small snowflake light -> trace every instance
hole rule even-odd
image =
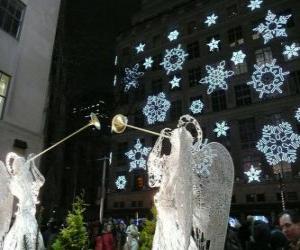
[[[261,23],[255,28],[252,30],[259,33],[263,36],[264,40],[264,44],[268,43],[269,41],[275,37],[287,37],[286,28],[282,26],[286,24],[287,24],[288,20],[291,16],[292,15],[280,16],[278,18],[269,10],[267,15],[265,19],[265,24]]]
[[[265,154],[267,160],[269,164],[274,166],[283,161],[289,163],[294,163],[297,158],[297,149],[300,145],[300,136],[292,131],[292,126],[287,122],[283,122],[276,126],[268,125],[264,125],[262,132],[262,137],[258,142],[256,146],[258,150]]]
[[[293,57],[297,57],[299,56],[299,52],[298,52],[300,49],[300,47],[295,44],[297,43],[293,43],[289,46],[290,45],[285,45],[283,55],[287,56],[288,59],[291,59]]]
[[[131,150],[126,153],[125,154],[131,162],[130,163],[130,167],[129,172],[130,172],[135,169],[145,169],[146,171],[146,159],[145,159],[148,155],[151,149],[151,147],[144,147],[141,143],[139,139],[137,139],[137,141],[135,145],[134,144],[134,149]]]
[[[225,61],[222,61],[217,67],[209,66],[211,65],[206,65],[206,70],[208,74],[209,75],[205,77],[200,80],[199,83],[203,84],[207,84],[209,86],[207,92],[209,94],[211,94],[216,88],[220,88],[224,90],[228,90],[228,86],[225,80],[235,74],[233,73],[235,72],[225,70]]]
[[[209,27],[214,24],[216,24],[216,20],[218,19],[218,15],[217,17],[214,13],[212,15],[208,16],[207,17],[205,22],[208,26]]]
[[[275,66],[276,60],[275,58],[271,63],[262,64],[261,66],[255,64],[254,66],[256,70],[253,72],[252,77],[252,81],[248,82],[247,85],[253,85],[254,89],[258,92],[259,92],[259,98],[262,98],[264,94],[272,94],[276,91],[282,94],[282,90],[280,89],[281,85],[283,85],[285,78],[285,76],[289,74],[289,72],[283,72],[283,70],[280,66],[276,65]]]
[[[167,112],[170,108],[171,104],[166,98],[165,94],[161,91],[157,96],[153,95],[154,96],[148,96],[146,105],[143,109],[143,114],[146,116],[148,124],[153,124],[158,121],[158,122],[162,122],[165,121]]]
[[[139,78],[145,74],[143,72],[139,72],[139,64],[136,64],[132,69],[128,68],[125,68],[125,76],[123,82],[124,80],[125,86],[124,91],[126,92],[132,87],[137,88],[138,84],[138,78]]]
[[[194,100],[191,104],[190,108],[189,108],[193,114],[198,114],[202,112],[204,106],[203,102],[199,99],[198,100]]]
[[[255,181],[260,182],[260,178],[261,170],[258,170],[253,167],[253,165],[251,165],[251,167],[249,171],[243,172],[247,175],[248,179],[248,183]]]
[[[178,70],[182,70],[182,66],[185,61],[185,59],[188,55],[181,47],[180,43],[177,48],[173,48],[170,50],[166,49],[164,58],[162,63],[159,64],[162,65],[166,71],[167,75],[171,72]]]
[[[264,2],[261,0],[251,0],[249,5],[246,7],[251,8],[251,11],[253,11],[253,10],[261,8],[261,4]]]
[[[217,133],[217,137],[223,136],[227,136],[227,131],[229,128],[227,125],[226,121],[221,121],[223,122],[218,123],[220,122],[216,122],[216,127],[213,131]]]
[[[173,30],[175,31],[170,32],[168,36],[168,39],[171,41],[177,40],[179,33],[177,30]]]
[[[210,47],[209,48],[210,51],[214,51],[214,49],[219,50],[219,45],[218,45],[220,41],[221,40],[215,40],[213,37],[212,40],[208,43],[206,44]]]
[[[144,50],[145,44],[141,43],[139,45],[135,47],[137,54],[143,52]]]
[[[125,188],[127,181],[125,176],[118,176],[116,181],[115,183],[118,190],[120,190],[125,189]]]
[[[233,52],[233,54],[231,60],[232,61],[233,61],[235,65],[243,63],[246,56],[246,55],[240,50],[236,52]]]
[[[178,79],[175,75],[172,80],[169,82],[171,85],[171,87],[172,89],[176,87],[180,87],[179,81],[180,83],[181,79],[179,76]]]
[[[143,64],[145,68],[146,69],[151,68],[154,61],[153,60],[151,56],[147,58],[145,58],[145,62]]]
[[[300,121],[300,108],[298,108],[296,112],[295,117],[299,123]]]

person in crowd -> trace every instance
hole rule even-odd
[[[287,240],[285,236],[281,231],[280,229],[275,227],[271,232],[271,235],[270,242],[272,250],[284,250],[284,249],[287,244]]]
[[[117,223],[116,228],[116,236],[117,246],[117,250],[122,250],[124,245],[126,241],[126,226],[124,222],[122,221],[121,221]]]
[[[108,223],[105,223],[103,227],[102,233],[96,239],[96,243],[95,250],[113,250],[115,249],[114,244],[114,240],[112,232],[112,225]]]
[[[292,210],[284,210],[279,216],[279,224],[281,228],[283,233],[286,237],[289,242],[288,247],[287,249],[292,250],[300,250],[300,215],[298,211]]]
[[[127,238],[126,245],[125,243],[124,249],[129,250],[138,250],[139,245],[138,242],[139,238],[139,234],[138,227],[134,224],[134,220],[132,218],[130,221],[130,225],[128,226],[126,230]]]
[[[225,243],[224,250],[241,250],[243,249],[237,234],[238,228],[233,228],[229,225],[228,225],[226,238]]]
[[[257,220],[258,221],[253,221],[251,230],[251,234],[250,241],[247,245],[246,249],[249,250],[271,250],[271,246],[270,242],[271,234],[269,225],[263,221]]]

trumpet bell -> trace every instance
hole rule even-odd
[[[123,115],[119,114],[118,114],[114,116],[112,120],[112,132],[119,133],[123,133],[125,131],[128,121],[127,117]]]
[[[95,125],[95,128],[99,130],[101,129],[101,125],[100,122],[97,117],[96,114],[92,113],[90,115],[90,125],[91,123],[94,127]]]

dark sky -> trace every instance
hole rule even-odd
[[[130,24],[130,19],[135,12],[139,9],[139,4],[140,0],[131,0],[127,1],[121,0],[67,0],[65,16],[66,24],[66,36],[69,65],[69,81],[71,81],[73,99],[79,100],[82,99],[94,99],[93,97],[101,96],[108,97],[112,87],[113,71],[114,65],[113,65],[115,53],[115,40],[117,35],[123,30],[129,28]]]

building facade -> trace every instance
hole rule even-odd
[[[235,180],[231,212],[236,215],[241,216],[248,214],[258,213],[270,216],[281,210],[281,198],[279,185],[284,186],[286,206],[292,208],[300,205],[300,160],[290,164],[281,163],[273,168],[266,160],[265,156],[255,146],[261,137],[263,126],[268,124],[276,126],[285,121],[290,123],[295,133],[300,134],[300,124],[294,116],[300,102],[300,57],[296,55],[290,58],[283,54],[285,46],[294,43],[299,47],[299,40],[300,2],[291,0],[274,1],[264,0],[260,7],[251,8],[250,1],[232,0],[221,1],[163,1],[143,1],[142,11],[135,15],[131,29],[119,35],[117,50],[118,62],[115,81],[115,95],[120,104],[117,112],[127,116],[130,124],[159,132],[164,127],[175,128],[179,117],[184,114],[191,114],[190,107],[193,100],[201,100],[204,105],[202,112],[194,115],[199,122],[208,141],[216,141],[222,143],[231,153],[235,166]],[[147,183],[147,173],[142,168],[128,172],[130,162],[124,153],[133,148],[138,138],[147,147],[153,146],[157,137],[129,129],[122,134],[113,135],[112,143],[113,159],[110,171],[110,186],[107,203],[108,212],[117,216],[128,214],[133,215],[137,212],[143,215],[153,204],[153,194],[157,191],[150,188]],[[281,87],[282,93],[277,92],[262,95],[250,84],[257,68],[276,62],[284,72],[288,72]],[[172,105],[164,121],[149,125],[142,111],[149,95],[156,95],[163,91]],[[287,36],[281,36],[265,42],[262,34],[252,30],[264,22],[269,10],[277,15],[289,17],[285,25],[279,26],[274,22],[266,26],[273,31],[282,26],[286,29]],[[168,74],[162,64],[167,51],[179,46],[189,55],[184,58],[182,68]],[[209,71],[207,65],[213,68],[218,66],[227,71],[233,71],[235,75],[223,77],[228,85],[228,89],[219,86],[213,89],[212,93],[208,93],[208,85],[198,83],[207,79],[210,84],[214,73],[223,74],[219,71],[214,71],[208,80]],[[137,64],[144,75],[138,78],[138,85],[124,92],[124,68],[131,69]],[[256,181],[248,183],[248,179],[244,172],[248,171],[252,165],[261,172],[260,182]],[[219,136],[214,131],[217,123],[225,121],[229,127],[226,136]],[[236,65],[232,59],[233,53],[241,50],[246,56],[242,63]],[[115,180],[122,175],[126,176],[127,181],[125,189],[116,189]],[[269,84],[276,78],[276,73],[270,72],[261,77],[265,84]],[[152,67],[146,69],[144,65],[145,59],[150,57],[153,59]],[[176,30],[179,34],[176,40],[168,39],[169,33]],[[172,87],[170,83],[175,77],[181,79],[179,86]],[[283,169],[283,180],[274,172],[275,168]],[[209,46],[213,38],[220,41],[214,49]],[[213,15],[217,16],[216,23],[211,23],[206,19]],[[136,48],[140,43],[145,44],[144,50],[138,53]]]
[[[48,89],[48,80],[52,56],[52,52],[55,34],[60,3],[60,0],[48,1],[6,0],[0,2],[0,93],[0,159],[4,160],[7,153],[13,151],[22,155],[26,156],[30,153],[37,153],[41,151],[43,147],[44,137],[44,122],[46,113]]]

